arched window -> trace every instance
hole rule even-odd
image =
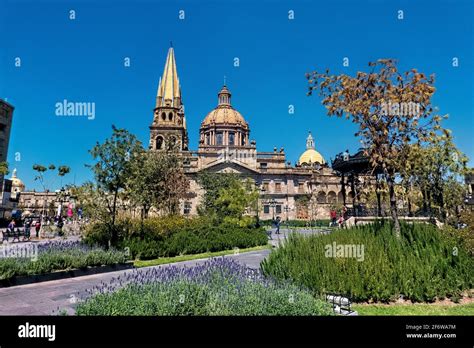
[[[174,148],[176,145],[176,137],[172,136],[169,138],[170,148],[170,149],[174,149]]]
[[[337,203],[337,196],[335,192],[334,191],[330,191],[327,196],[327,202],[331,204],[333,204]]]
[[[343,194],[341,190],[338,194],[338,201],[339,203],[343,203]]]
[[[326,203],[326,194],[322,191],[318,193],[317,198],[317,202],[320,203]]]
[[[168,120],[171,121],[173,120],[173,114],[171,111],[168,115]]]
[[[219,145],[223,145],[223,132],[216,132],[216,144]]]
[[[162,120],[165,121],[166,121],[166,115],[164,111],[161,115]]]
[[[164,140],[162,136],[158,136],[156,139],[156,149],[159,150],[163,149],[164,147]]]

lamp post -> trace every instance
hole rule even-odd
[[[273,197],[272,199],[268,201],[269,206],[274,209],[272,209],[273,214],[272,215],[272,219],[275,220],[275,209],[277,202]]]
[[[287,229],[289,232],[289,211],[291,211],[291,208],[287,205],[289,204],[285,205],[284,210],[286,213],[286,217]]]
[[[266,191],[263,187],[259,187],[257,184],[256,187],[258,191],[257,202],[256,219],[256,226],[257,228],[260,227],[259,218],[259,206],[260,194],[264,195]]]

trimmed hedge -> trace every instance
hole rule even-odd
[[[117,227],[119,231],[119,248],[129,247],[132,258],[144,260],[162,257],[171,257],[186,254],[194,254],[258,246],[268,244],[267,236],[263,228],[240,227],[233,225],[214,225],[205,218],[187,218],[175,216],[171,217],[149,218],[144,221],[143,233],[139,233],[141,229],[140,221],[134,220],[121,222]],[[100,224],[94,224],[87,233],[85,239],[88,244],[102,244],[107,242],[108,238],[107,228]]]
[[[379,301],[386,302],[398,299],[400,295],[413,301],[433,301],[437,298],[458,297],[465,290],[474,288],[474,262],[459,239],[450,236],[429,224],[402,224],[400,240],[396,239],[392,231],[392,225],[388,223],[376,223],[376,224],[335,231],[329,235],[316,235],[310,236],[292,235],[284,245],[271,253],[261,266],[265,274],[281,279],[289,279],[298,284],[306,286],[318,294],[329,293],[337,293],[347,295],[355,301]],[[338,245],[364,245],[363,262],[351,257],[326,257],[326,252],[334,242]]]

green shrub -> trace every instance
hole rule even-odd
[[[356,301],[388,301],[397,299],[401,295],[413,301],[432,301],[439,297],[459,296],[462,291],[473,287],[474,277],[474,262],[461,243],[431,225],[425,224],[402,224],[401,239],[397,240],[393,235],[391,223],[378,223],[349,229],[335,231],[329,235],[315,235],[311,236],[291,235],[284,245],[271,253],[267,259],[262,262],[262,269],[266,274],[281,279],[288,279],[312,289],[316,293],[339,293],[349,296]],[[326,246],[331,246],[334,241],[338,245],[364,245],[364,260],[358,262],[356,258],[325,257]]]
[[[231,224],[214,225],[213,220],[204,217],[190,218],[179,216],[167,216],[145,219],[143,223],[143,233],[139,233],[142,226],[140,220],[123,220],[118,222],[116,226],[119,232],[119,241],[118,245],[119,249],[129,248],[132,258],[144,260],[162,257],[169,257],[186,254],[192,254],[228,250],[235,248],[246,248],[268,244],[267,236],[263,228],[243,227]],[[108,229],[101,224],[93,224],[88,230],[84,239],[88,245],[107,245],[109,234]]]
[[[143,260],[161,257],[169,257],[186,254],[194,254],[217,251],[228,250],[235,248],[247,248],[267,244],[267,234],[261,229],[247,228],[243,228],[235,226],[213,226],[206,224],[189,224],[178,231],[170,233],[167,237],[162,237],[156,238],[156,235],[148,235],[143,239],[134,237],[127,239],[122,242],[122,247],[129,247],[132,257]]]

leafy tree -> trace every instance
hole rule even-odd
[[[43,165],[39,164],[34,164],[32,169],[38,173],[35,177],[34,179],[35,181],[39,181],[42,186],[44,191],[48,191],[47,186],[45,180],[45,175],[48,170],[52,171],[56,170],[56,166],[53,164],[51,164],[47,167]],[[63,177],[70,172],[70,167],[62,165],[63,166],[59,166],[57,175],[62,178]],[[53,183],[50,184],[53,185]]]
[[[97,142],[95,146],[89,151],[96,162],[94,165],[87,165],[92,169],[95,179],[95,184],[89,186],[93,192],[103,195],[97,202],[104,202],[107,213],[106,222],[111,234],[110,244],[114,245],[117,241],[118,235],[115,228],[115,224],[117,213],[117,206],[120,192],[124,190],[131,175],[133,175],[133,162],[135,157],[143,154],[143,148],[141,143],[135,136],[124,129],[119,129],[112,125],[112,135],[101,144]]]
[[[408,189],[421,192],[423,197],[422,204],[424,213],[432,215],[433,204],[438,210],[437,217],[444,221],[448,215],[457,215],[455,211],[462,201],[463,190],[460,180],[466,172],[467,157],[456,148],[448,131],[446,134],[432,139],[431,143],[421,146],[418,144],[411,144],[405,147],[401,154],[399,167],[403,185]]]
[[[256,209],[256,204],[258,197],[258,192],[250,179],[243,181],[235,174],[231,173],[201,173],[197,180],[205,191],[201,205],[198,210],[199,214],[213,217],[219,223],[223,222],[228,223],[242,225],[249,225],[253,218],[249,216],[245,217],[244,215],[252,210]]]
[[[253,186],[250,179],[244,182],[237,180],[231,180],[229,187],[222,188],[218,191],[218,195],[214,205],[215,212],[219,222],[229,223],[237,225],[246,226],[250,225],[253,220],[251,216],[244,217],[245,213],[252,209],[258,197],[258,191]]]
[[[345,117],[358,125],[358,130],[355,135],[361,137],[365,153],[369,158],[373,168],[380,168],[383,172],[388,185],[389,191],[391,216],[394,221],[394,231],[396,236],[400,237],[400,226],[397,211],[396,196],[394,187],[399,155],[406,144],[413,143],[424,143],[435,137],[437,132],[442,130],[440,123],[442,117],[433,113],[434,109],[431,104],[431,99],[434,93],[434,75],[428,77],[414,69],[402,74],[398,72],[395,59],[381,59],[376,62],[370,62],[371,73],[359,72],[354,77],[345,74],[335,75],[330,75],[328,70],[323,73],[315,71],[307,75],[309,86],[309,95],[318,90],[320,95],[323,99],[322,104],[326,107],[329,116]]]
[[[204,191],[204,193],[201,204],[198,208],[198,213],[201,215],[208,215],[212,213],[215,213],[216,209],[215,203],[219,195],[219,190],[228,188],[232,186],[234,182],[239,180],[238,176],[233,173],[219,173],[203,172],[198,175],[197,181]]]
[[[0,175],[5,176],[9,174],[9,166],[7,162],[0,162]]]
[[[35,164],[34,166],[33,164],[33,170],[37,172],[38,173],[35,177],[34,179],[35,181],[39,181],[42,186],[44,191],[46,191],[46,186],[44,180],[44,174],[47,170],[48,169],[44,166],[39,164]]]
[[[132,169],[132,173],[127,183],[127,189],[130,199],[136,206],[140,207],[141,213],[141,224],[143,232],[143,220],[148,217],[148,213],[152,207],[170,214],[177,214],[179,211],[179,204],[180,200],[184,199],[189,189],[189,181],[184,173],[180,157],[176,151],[163,151],[157,152],[153,151],[145,152],[134,158]]]

